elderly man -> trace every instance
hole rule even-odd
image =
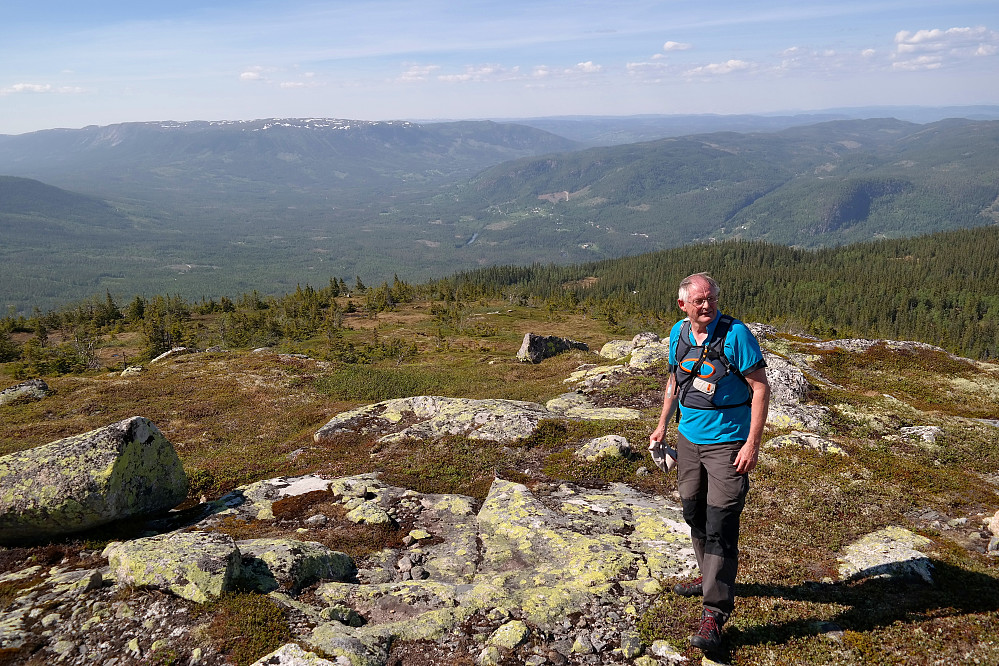
[[[668,422],[678,404],[680,413],[677,440],[678,485],[685,521],[689,525],[700,577],[690,582],[676,585],[673,592],[685,596],[703,595],[703,612],[698,632],[690,638],[692,645],[706,651],[720,647],[722,627],[733,610],[740,518],[749,487],[748,474],[756,466],[771,394],[759,342],[743,323],[718,311],[719,286],[707,273],[698,273],[685,278],[679,285],[678,304],[687,316],[673,327],[670,333],[669,375],[659,424],[650,437],[650,449],[663,440]]]

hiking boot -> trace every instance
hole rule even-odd
[[[690,644],[694,647],[698,648],[704,651],[714,650],[720,647],[721,643],[721,624],[714,613],[708,609],[704,609],[702,615],[699,627],[698,632],[690,637]]]
[[[698,577],[691,581],[683,583],[677,583],[673,588],[674,593],[680,596],[688,597],[693,596],[703,596],[703,587],[702,585],[703,577]]]

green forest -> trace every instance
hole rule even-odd
[[[666,329],[676,318],[676,284],[689,273],[708,270],[722,286],[721,308],[743,320],[769,323],[786,332],[823,338],[860,337],[923,341],[964,356],[985,360],[999,357],[999,227],[982,227],[906,239],[883,240],[821,250],[798,249],[761,242],[734,241],[697,245],[587,264],[490,267],[413,285],[397,277],[369,287],[358,277],[351,286],[338,277],[319,287],[303,285],[282,296],[263,296],[255,292],[193,302],[176,295],[139,296],[119,305],[109,292],[60,309],[23,315],[12,312],[0,320],[0,360],[19,378],[100,369],[96,350],[120,333],[141,334],[142,345],[135,361],[147,360],[176,346],[249,348],[282,344],[303,346],[329,359],[352,363],[369,363],[382,358],[404,358],[409,352],[399,340],[360,339],[343,324],[346,313],[362,313],[370,317],[415,300],[428,301],[442,340],[460,325],[470,306],[499,300],[550,312],[582,312],[624,334],[652,328]]]

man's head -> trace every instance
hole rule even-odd
[[[706,325],[713,321],[717,313],[718,296],[720,291],[719,286],[711,276],[706,273],[698,273],[689,276],[681,281],[678,292],[678,305],[688,316],[692,324]]]

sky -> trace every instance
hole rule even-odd
[[[0,0],[0,135],[136,121],[238,120],[321,117],[365,120],[519,118],[565,115],[589,115],[786,113],[862,106],[999,104],[999,0],[716,0],[500,0],[269,0],[175,0],[157,3],[131,0]]]

